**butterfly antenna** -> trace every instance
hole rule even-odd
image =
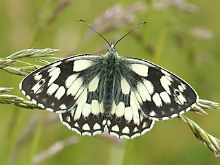
[[[111,45],[107,39],[105,38],[98,32],[93,28],[93,26],[86,21],[82,19],[80,19],[78,20],[87,24],[87,25],[91,27],[91,29],[93,29],[100,37],[106,41],[109,46],[110,48],[111,46]]]
[[[124,38],[135,30],[135,29],[144,24],[148,22],[145,22],[147,21],[143,22],[137,25],[130,31],[118,40],[114,45],[115,46]]]

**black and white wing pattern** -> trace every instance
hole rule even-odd
[[[123,57],[121,63],[127,64],[121,68],[122,74],[128,82],[140,106],[140,108],[144,115],[150,119],[155,120],[164,120],[172,118],[180,115],[188,111],[196,105],[198,101],[198,96],[194,89],[182,79],[170,72],[154,64],[144,60],[135,58]]]
[[[58,61],[55,62],[38,69],[33,72],[26,77],[24,79],[20,84],[20,89],[25,96],[33,102],[44,109],[54,112],[61,113],[66,112],[72,108],[75,104],[79,97],[83,92],[85,88],[92,79],[97,75],[99,71],[99,67],[96,67],[96,61],[99,61],[101,58],[101,56],[95,55],[78,55],[80,56],[75,56]]]
[[[88,113],[90,114],[85,114],[82,109],[81,114],[78,114],[76,109],[72,109],[72,110],[66,113],[61,113],[60,115],[60,119],[63,124],[68,128],[72,130],[81,135],[87,135],[92,136],[96,135],[101,134],[104,132],[106,132],[118,138],[124,138],[128,139],[137,137],[142,135],[151,130],[154,124],[154,120],[151,120],[147,118],[139,111],[136,116],[132,116],[131,112],[125,112],[126,115],[123,114],[120,118],[116,117],[116,115],[114,115],[110,118],[106,118],[106,117],[103,113],[99,112],[98,114],[94,114],[93,112]],[[94,105],[92,103],[91,108],[92,110]],[[128,114],[129,116],[130,114],[129,119],[128,118]],[[96,111],[98,110],[97,108]]]
[[[26,97],[39,106],[45,109],[53,112],[60,113],[60,119],[62,123],[70,129],[82,135],[89,135],[91,136],[103,133],[104,131],[119,138],[133,138],[142,135],[150,130],[154,126],[154,121],[145,117],[142,113],[138,102],[133,92],[125,88],[127,88],[124,83],[126,82],[123,77],[119,77],[118,72],[116,75],[114,84],[118,87],[114,89],[113,98],[113,106],[110,115],[106,115],[103,103],[103,87],[105,79],[105,75],[102,56],[90,55],[79,55],[55,62],[38,69],[30,74],[21,82],[20,87],[21,91]]]
[[[61,122],[70,129],[82,135],[88,135],[92,136],[106,132],[119,138],[133,138],[142,135],[152,129],[155,121],[169,119],[180,115],[188,111],[196,105],[198,101],[198,96],[191,86],[181,79],[172,73],[154,64],[144,60],[126,57],[119,57],[113,45],[105,56],[95,55],[81,55],[75,56],[58,61],[45,66],[33,72],[23,79],[20,85],[20,89],[25,96],[33,102],[44,109],[54,112],[59,113]]]
[[[133,92],[123,86],[125,82],[119,83],[121,78],[115,79],[114,83],[118,85],[115,89],[112,109],[109,115],[106,115],[105,111],[103,107],[103,101],[100,96],[102,96],[103,81],[104,77],[102,76],[94,79],[89,85],[93,86],[95,81],[96,84],[91,92],[89,88],[84,90],[78,101],[74,107],[69,112],[60,114],[60,118],[62,123],[70,129],[76,132],[81,135],[88,135],[93,136],[98,134],[102,134],[103,132],[107,132],[111,135],[115,136],[119,138],[134,138],[142,135],[152,129],[155,121],[145,117],[141,111],[139,104]]]

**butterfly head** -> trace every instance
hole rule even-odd
[[[111,45],[108,50],[106,55],[109,56],[119,56],[115,47],[115,44],[111,44]]]

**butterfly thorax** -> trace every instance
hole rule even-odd
[[[103,99],[103,107],[105,112],[105,116],[107,117],[110,117],[110,113],[112,109],[113,99],[114,101],[113,95],[114,97],[115,79],[117,78],[119,58],[118,54],[114,47],[112,45],[104,57],[103,64],[103,70],[101,76],[103,77],[101,77],[104,81]]]

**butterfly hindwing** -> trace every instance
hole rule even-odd
[[[115,84],[117,84],[117,89],[115,89],[113,105],[110,114],[105,113],[102,100],[100,100],[102,94],[103,82],[104,77],[99,77],[99,82],[97,87],[95,91],[91,92],[89,88],[85,89],[73,108],[68,112],[60,114],[60,118],[62,123],[70,129],[82,135],[89,135],[91,136],[103,133],[105,131],[114,136],[121,138],[133,138],[141,135],[149,131],[154,125],[154,121],[145,117],[142,113],[138,102],[135,97],[133,92],[129,90],[129,87],[124,87],[125,83],[123,79],[121,84],[119,79],[115,79]],[[95,80],[94,78],[90,84]]]
[[[28,98],[33,102],[45,109],[55,112],[65,112],[72,108],[75,104],[77,100],[89,83],[98,73],[100,68],[96,65],[96,61],[100,60],[101,56],[93,55],[78,55],[80,56],[75,56],[61,60],[45,66],[36,70],[23,79],[20,85],[21,90],[25,95]],[[83,75],[87,75],[86,77]]]
[[[133,110],[132,109],[128,110],[130,108],[125,108],[124,111],[124,115],[120,117],[116,117],[118,116],[114,114],[111,119],[112,120],[107,121],[108,133],[119,138],[123,138],[130,139],[140,136],[151,130],[154,124],[154,120],[144,117],[144,116],[140,110],[136,112],[138,116],[134,116],[131,114]],[[134,117],[136,117],[136,120],[138,120],[138,122],[135,121]],[[127,116],[131,116],[129,120]]]
[[[127,81],[128,81],[140,105],[142,112],[148,117],[155,120],[164,120],[175,117],[181,114],[190,110],[198,101],[198,97],[196,93],[191,86],[181,79],[172,73],[154,64],[147,61],[141,59],[129,58],[125,57],[122,61],[127,64],[127,69],[122,70],[122,73]]]
[[[81,135],[88,135],[92,136],[103,133],[105,125],[104,124],[103,126],[104,116],[102,113],[94,114],[90,112],[86,117],[82,114],[75,114],[77,113],[76,109],[73,109],[68,112],[60,114],[60,119],[62,123],[70,129]],[[88,108],[87,110],[89,110]]]

